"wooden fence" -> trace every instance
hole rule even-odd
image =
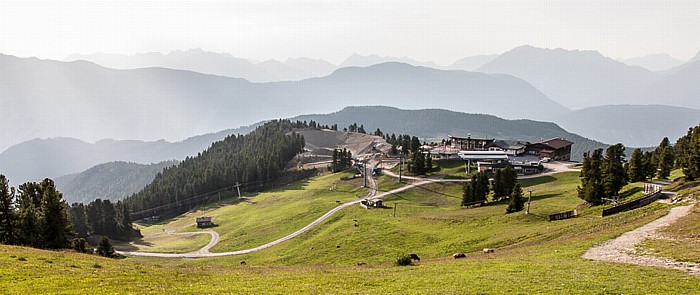
[[[656,192],[641,198],[634,200],[609,208],[603,210],[602,215],[603,217],[634,209],[642,207],[647,205],[657,200],[661,195],[661,191],[656,191]]]
[[[549,219],[550,221],[567,219],[572,218],[577,216],[577,210],[569,210],[571,211],[567,211],[553,214],[549,215]]]

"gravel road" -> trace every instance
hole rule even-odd
[[[651,266],[682,270],[696,276],[700,277],[700,265],[696,263],[674,261],[674,260],[647,255],[641,256],[633,254],[635,246],[646,239],[659,237],[655,231],[659,228],[670,224],[689,213],[692,205],[673,207],[668,214],[643,226],[629,232],[623,234],[615,239],[607,241],[588,250],[582,257],[586,259],[613,262],[626,263],[644,266]]]

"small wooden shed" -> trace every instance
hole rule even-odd
[[[213,225],[212,221],[212,217],[199,217],[197,218],[196,219],[197,227],[200,228],[205,228],[212,227]]]

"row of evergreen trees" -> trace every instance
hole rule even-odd
[[[121,201],[113,205],[110,201],[95,200],[86,206],[81,203],[74,203],[71,207],[67,204],[51,179],[46,179],[40,183],[30,182],[20,185],[17,190],[9,186],[9,182],[4,175],[0,174],[0,243],[26,246],[38,248],[57,249],[73,247],[86,253],[92,249],[85,241],[90,235],[106,236],[110,238],[125,239],[139,233],[133,229],[128,210]],[[71,245],[72,238],[82,238],[78,245]]]
[[[278,178],[288,162],[297,154],[303,152],[304,137],[291,131],[298,126],[304,126],[303,122],[292,122],[288,120],[276,120],[266,123],[247,135],[232,135],[219,142],[213,143],[211,147],[194,157],[188,157],[178,165],[165,169],[155,177],[153,181],[139,192],[125,199],[124,202],[130,211],[134,213],[134,218],[156,215],[164,215],[173,216],[178,215],[205,201],[208,194],[227,188],[231,188],[239,182],[243,191],[258,191],[270,186]]]
[[[627,184],[628,180],[627,172],[625,168],[625,147],[618,143],[607,148],[603,157],[603,148],[596,149],[591,153],[586,152],[583,156],[582,167],[580,175],[581,179],[581,186],[577,187],[578,197],[592,204],[598,204],[602,203],[604,197],[610,197],[618,195],[619,191]]]
[[[599,204],[603,202],[603,198],[616,196],[622,187],[629,182],[645,181],[655,177],[662,179],[667,178],[673,168],[682,168],[687,180],[693,180],[700,176],[700,125],[689,129],[688,133],[677,141],[675,146],[671,146],[668,138],[663,138],[658,147],[653,151],[644,152],[640,149],[635,149],[627,163],[625,159],[625,148],[621,143],[608,147],[603,156],[603,149],[598,149],[591,152],[584,153],[581,174],[581,186],[577,188],[579,197],[593,204]]]
[[[419,150],[411,154],[411,159],[408,164],[408,171],[416,175],[425,175],[425,174],[433,171],[433,165],[431,156],[429,154],[427,155],[419,149]]]
[[[139,232],[133,229],[129,210],[125,204],[121,201],[113,203],[109,200],[96,199],[87,205],[80,203],[75,203],[70,206],[69,213],[73,226],[73,230],[76,236],[82,238],[86,238],[92,235],[109,237],[111,239],[127,240],[135,236],[140,236]]]
[[[18,189],[9,187],[9,182],[4,175],[0,175],[0,242],[7,244],[21,245],[39,248],[54,249],[67,248],[69,244],[69,238],[72,234],[71,227],[67,211],[68,206],[62,198],[62,194],[57,190],[52,180],[46,179],[40,183],[30,182],[20,185]]]
[[[462,206],[468,206],[478,204],[486,204],[490,192],[493,191],[492,200],[496,202],[507,198],[511,198],[511,205],[509,205],[508,213],[522,210],[522,191],[517,181],[517,173],[512,166],[508,165],[503,169],[496,170],[493,174],[493,178],[490,182],[488,172],[478,172],[472,175],[470,182],[465,183],[463,189]]]
[[[668,138],[664,138],[658,147],[654,151],[648,152],[650,151],[642,152],[640,148],[634,150],[626,167],[628,179],[631,182],[645,181],[652,178],[657,177],[663,179],[668,177],[672,169],[676,167],[676,149],[669,144]]]
[[[334,173],[339,171],[343,171],[351,168],[352,164],[352,154],[349,150],[345,149],[339,150],[341,149],[334,149],[332,155],[331,169]]]
[[[676,158],[676,167],[683,169],[686,179],[693,180],[700,178],[700,125],[689,129],[686,135],[679,139],[674,147]]]
[[[330,125],[323,125],[313,120],[309,120],[311,121],[296,121],[292,123],[292,127],[296,129],[326,129],[338,131],[338,128],[337,124]]]

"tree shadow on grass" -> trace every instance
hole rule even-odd
[[[116,250],[123,251],[127,251],[131,252],[138,251],[141,249],[136,245],[141,246],[152,247],[154,243],[147,242],[142,239],[144,238],[139,237],[138,238],[134,238],[130,241],[122,241],[114,240],[113,242],[113,246]]]
[[[643,191],[643,188],[641,187],[634,187],[630,189],[620,193],[619,195],[621,199],[627,198],[639,192]]]
[[[558,179],[557,178],[550,176],[542,176],[544,177],[539,177],[535,178],[518,180],[522,187],[525,187],[534,186],[547,183],[554,182]]]

